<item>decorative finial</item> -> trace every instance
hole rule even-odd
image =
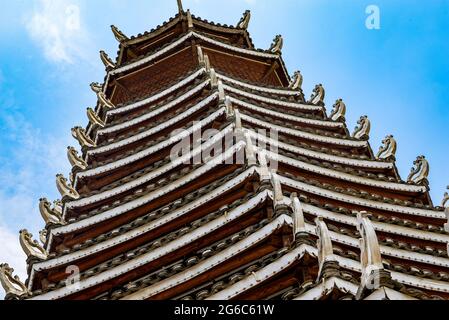
[[[238,109],[235,109],[232,104],[228,96],[225,99],[225,105],[227,114],[226,115],[228,120],[230,120],[233,118],[235,124],[234,129],[234,136],[236,140],[236,143],[240,143],[240,142],[244,141],[243,127],[242,124],[241,115]],[[236,161],[244,161],[243,158],[238,158],[241,159]],[[242,156],[242,152],[239,152],[239,155]]]
[[[73,169],[86,170],[88,165],[87,164],[78,154],[77,150],[73,147],[69,147],[66,149],[68,149],[67,153],[68,159]]]
[[[256,157],[255,148],[253,144],[252,140],[249,134],[247,133],[244,134],[246,140],[245,153],[248,165],[251,166],[256,165],[257,163]]]
[[[194,27],[193,20],[190,10],[187,10],[187,20],[188,28],[191,29]]]
[[[209,72],[211,68],[210,60],[208,55],[204,55],[204,65],[207,72]]]
[[[373,225],[367,216],[367,212],[360,212],[357,216],[357,228],[362,238],[359,240],[361,252],[361,265],[362,269],[361,284],[362,288],[378,289],[373,287],[376,285],[376,277],[378,277],[380,270],[383,270],[383,266],[380,248],[377,236]],[[376,286],[379,286],[378,282]]]
[[[0,282],[5,292],[6,292],[7,298],[10,297],[17,299],[19,299],[24,296],[28,295],[28,290],[26,286],[21,282],[18,276],[13,276],[14,269],[13,269],[7,264],[0,264]]]
[[[200,66],[203,67],[205,67],[205,63],[204,54],[201,46],[198,45],[197,48],[198,61]]]
[[[177,0],[178,9],[179,15],[183,15],[184,11],[183,7],[182,0]]]
[[[64,222],[62,218],[62,211],[56,201],[52,209],[50,202],[45,198],[42,198],[41,200],[40,198],[39,209],[42,217],[47,225],[62,225],[65,223]]]
[[[293,90],[298,90],[302,88],[303,81],[303,77],[300,71],[295,71],[292,79],[289,85],[289,88]]]
[[[93,92],[97,94],[98,94],[98,93],[103,91],[103,86],[97,82],[94,82],[90,84],[90,87]]]
[[[53,201],[53,205],[54,209],[62,214],[63,209],[63,205],[62,201],[58,199],[58,200]]]
[[[232,107],[235,118],[235,129],[236,131],[244,129],[243,128],[241,119],[241,115],[239,110],[235,108]]]
[[[445,207],[446,205],[447,203],[448,205],[449,199],[449,194],[447,191],[444,195],[441,205],[441,207]],[[447,186],[448,191],[449,190],[449,186]]]
[[[344,122],[345,120],[346,110],[346,106],[342,99],[338,99],[333,106],[333,109],[330,115],[331,120],[335,121]]]
[[[79,143],[82,148],[91,148],[96,146],[95,142],[87,135],[84,128],[77,126],[78,127],[74,127],[71,131],[72,135]]]
[[[211,83],[211,86],[213,89],[218,87],[218,78],[216,72],[214,68],[211,68],[209,74],[210,79]]]
[[[425,157],[426,156],[418,156],[416,160],[414,162],[414,167],[412,167],[411,172],[408,177],[407,179],[408,183],[411,183],[424,185],[428,185],[428,181],[427,179],[429,175],[430,171],[430,166],[428,162]]]
[[[277,35],[274,39],[272,44],[269,50],[270,51],[275,54],[281,54],[283,46],[283,38],[281,35]]]
[[[444,226],[446,232],[449,232],[449,204],[448,206],[449,200],[449,193],[445,192],[441,207],[445,207],[445,213],[448,221]],[[448,245],[448,255],[449,253],[449,243]],[[447,188],[449,191],[449,186]]]
[[[242,17],[237,25],[237,28],[246,30],[248,28],[251,18],[251,12],[250,10],[246,10]]]
[[[25,229],[20,231],[20,236],[19,238],[21,247],[29,259],[30,258],[35,258],[41,260],[46,260],[48,256],[47,252],[45,250],[37,241],[32,239],[32,234]]]
[[[293,213],[293,231],[295,239],[296,239],[297,235],[301,234],[305,234],[306,232],[305,222],[304,215],[301,203],[296,193],[292,193],[290,198],[291,200],[291,206]]]
[[[257,153],[258,155],[258,159],[260,171],[259,170],[260,179],[261,183],[270,182],[271,178],[271,174],[269,170],[268,165],[267,159],[266,152],[265,150],[261,150]]]
[[[282,186],[278,175],[274,172],[272,172],[271,177],[271,181],[273,189],[274,195],[274,201],[275,207],[284,202],[284,197],[282,189]]]
[[[110,100],[106,98],[106,96],[103,92],[99,92],[98,94],[97,92],[97,98],[100,105],[101,106],[107,108],[108,110],[113,109],[117,108],[116,107]]]
[[[114,25],[111,25],[111,29],[114,35],[114,36],[118,42],[122,43],[130,39]]]
[[[288,200],[284,197],[281,181],[279,175],[273,170],[272,169],[271,176],[271,183],[273,191],[273,200],[275,216],[278,216],[282,214],[286,214],[290,215],[290,210],[289,208],[290,204]],[[271,217],[269,218],[273,218],[275,217]]]
[[[107,69],[111,69],[115,68],[116,65],[115,64],[109,57],[105,52],[106,51],[102,51],[104,50],[100,51],[100,56],[101,60]]]
[[[382,160],[390,161],[394,161],[397,149],[397,143],[393,136],[394,135],[388,135],[382,142],[382,146],[381,146],[377,155],[377,159]]]
[[[235,117],[235,111],[233,105],[229,96],[226,96],[224,103],[226,110],[226,118],[228,119],[232,119],[230,118]],[[239,125],[240,125],[240,128],[239,128],[241,131],[241,121],[240,124],[237,124],[236,122],[236,126]]]
[[[48,233],[46,229],[42,229],[44,230],[39,231],[39,238],[42,244],[45,245],[47,241]]]
[[[198,45],[197,47],[197,51],[198,57],[199,66],[205,68],[207,72],[210,72],[211,67],[209,58],[205,53],[204,55],[202,47]]]
[[[104,128],[105,124],[106,123],[102,120],[100,118],[95,111],[91,108],[87,108],[87,116],[89,120],[89,122],[93,125],[100,126],[98,127]]]
[[[316,227],[316,233],[318,237],[317,243],[318,255],[319,268],[318,277],[320,277],[324,267],[325,263],[334,260],[333,247],[328,228],[322,217],[318,217],[315,221]]]
[[[223,84],[224,83],[220,80],[218,80],[218,87],[217,85],[219,96],[219,102],[220,104],[224,103],[225,99],[226,95],[225,97],[225,92]]]
[[[58,174],[56,177],[56,184],[57,188],[61,195],[63,200],[65,199],[76,200],[80,198],[80,196],[76,190],[69,184],[67,180],[62,174]]]
[[[357,122],[358,126],[356,126],[353,136],[355,139],[362,140],[368,140],[371,129],[371,123],[366,115],[361,117],[359,121]]]
[[[320,106],[324,106],[325,92],[325,90],[322,84],[317,84],[319,85],[316,85],[311,96],[311,98],[309,102],[310,103],[314,105]]]
[[[69,180],[71,185],[75,185],[75,176],[72,170],[69,174]]]

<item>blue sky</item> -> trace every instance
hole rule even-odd
[[[376,152],[386,134],[393,134],[398,142],[397,165],[404,180],[407,176],[417,155],[426,155],[431,165],[430,183],[434,203],[439,204],[449,180],[449,106],[449,2],[445,0],[420,1],[416,0],[335,0],[226,0],[185,0],[183,6],[199,17],[222,23],[235,24],[246,9],[251,9],[253,16],[249,29],[257,47],[268,48],[276,34],[282,34],[285,40],[283,55],[290,73],[298,69],[304,74],[304,91],[308,96],[315,84],[322,83],[326,89],[326,100],[329,111],[335,99],[342,97],[348,106],[347,123],[352,131],[360,115],[367,114],[372,122],[371,144]],[[65,150],[68,145],[78,146],[70,135],[70,127],[86,123],[85,108],[95,104],[95,97],[88,87],[89,83],[103,80],[104,69],[98,57],[98,51],[103,49],[114,57],[118,46],[108,26],[115,24],[128,35],[136,34],[157,26],[177,12],[176,1],[135,0],[126,2],[121,0],[23,0],[3,1],[0,21],[0,162],[0,262],[9,262],[24,279],[24,257],[18,243],[18,230],[28,228],[36,237],[43,224],[38,209],[38,198],[45,196],[52,200],[58,198],[55,183],[55,174],[70,172]],[[365,25],[367,5],[376,4],[380,10],[380,30],[368,30]]]

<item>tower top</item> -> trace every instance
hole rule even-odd
[[[182,2],[182,0],[177,0],[178,10],[180,15],[184,13]]]

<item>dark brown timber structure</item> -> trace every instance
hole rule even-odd
[[[302,76],[298,71],[290,78],[282,58],[283,37],[277,36],[269,50],[256,50],[247,29],[251,14],[247,11],[236,27],[205,21],[184,10],[178,0],[179,13],[157,29],[129,38],[113,25],[112,30],[120,45],[115,63],[102,51],[101,57],[107,71],[104,83],[90,85],[98,98],[97,107],[87,111],[89,122],[87,128],[75,127],[71,132],[81,146],[81,154],[69,147],[68,156],[73,168],[69,179],[57,175],[57,186],[63,198],[53,204],[42,198],[39,208],[47,226],[41,234],[42,246],[25,230],[20,233],[20,242],[28,257],[28,280],[22,284],[7,264],[1,265],[0,278],[9,299],[98,299],[102,300],[213,299],[330,299],[449,299],[449,267],[446,199],[438,208],[431,202],[427,180],[429,165],[424,157],[418,157],[407,181],[401,179],[395,165],[396,142],[391,135],[386,138],[379,153],[373,153],[369,143],[370,123],[367,117],[362,117],[354,133],[349,133],[345,120],[346,105],[338,99],[331,113],[326,113],[323,86],[317,85],[310,100],[301,92]],[[184,141],[193,141],[181,158],[173,159],[173,151]],[[211,147],[219,145],[224,150],[221,154]],[[202,156],[204,161],[191,161]]]

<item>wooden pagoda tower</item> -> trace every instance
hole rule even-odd
[[[345,120],[346,105],[339,99],[328,114],[324,104],[325,90],[318,84],[309,100],[302,93],[302,76],[298,71],[290,78],[282,58],[283,39],[278,35],[268,50],[256,49],[247,30],[251,12],[246,12],[236,26],[221,25],[193,16],[178,0],[179,14],[150,32],[129,38],[113,25],[112,30],[120,45],[116,62],[101,51],[101,59],[107,69],[103,84],[94,83],[90,86],[99,99],[96,107],[87,111],[89,125],[71,129],[82,150],[68,147],[68,158],[73,167],[69,179],[57,174],[56,183],[62,199],[53,203],[40,199],[40,211],[47,225],[40,235],[41,245],[26,229],[20,232],[20,242],[28,257],[28,278],[23,284],[6,263],[0,266],[0,280],[7,293],[6,299],[33,300],[156,300],[169,299],[190,300],[275,299],[280,300],[449,299],[448,216],[448,194],[440,207],[431,202],[428,184],[429,165],[424,156],[418,157],[406,182],[402,180],[395,165],[396,141],[389,135],[376,155],[369,145],[370,121],[362,116],[354,133],[349,133]],[[184,153],[176,148],[186,141],[191,141]]]

